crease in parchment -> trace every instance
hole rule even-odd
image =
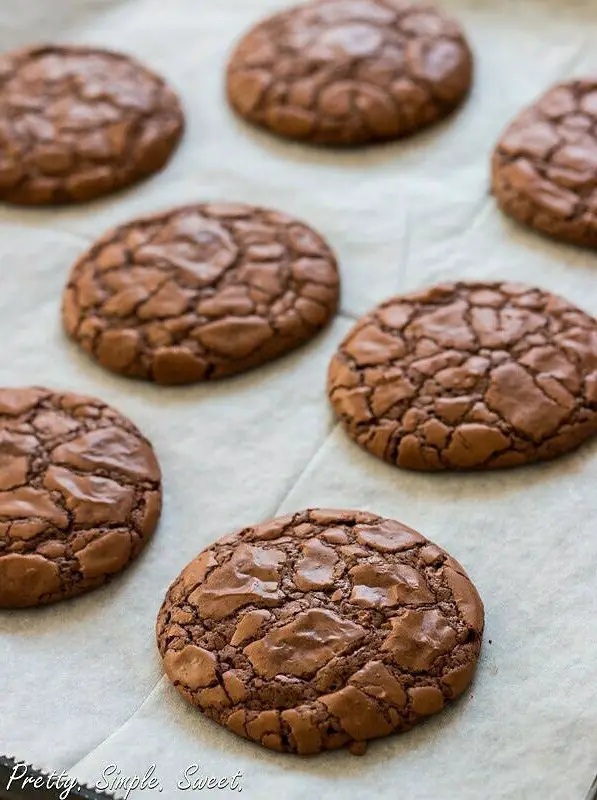
[[[84,761],[95,753],[99,749],[106,744],[122,730],[133,720],[151,699],[160,687],[162,683],[167,683],[166,676],[162,674],[147,695],[140,704],[117,728],[112,731],[101,741],[76,761],[64,770],[70,774]]]
[[[274,517],[279,515],[286,501],[293,491],[299,484],[301,480],[312,464],[316,461],[319,454],[340,424],[332,420],[328,425],[328,430],[323,440],[308,460],[297,476],[293,481],[289,489],[286,490],[281,500],[276,505],[274,510],[268,517]]]
[[[28,220],[26,218],[12,219],[4,217],[0,219],[0,226],[9,229],[17,226],[24,229],[32,228],[41,231],[67,237],[87,247],[94,242],[97,237],[87,235],[54,225],[47,225],[40,222]]]
[[[409,198],[407,195],[405,199],[404,213],[402,217],[402,232],[403,244],[398,266],[397,273],[396,292],[401,293],[407,281],[408,269],[411,255],[412,245],[412,231],[409,225],[411,218],[409,210]]]

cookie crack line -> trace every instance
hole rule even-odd
[[[258,207],[227,203],[205,203],[180,208],[130,222],[104,235],[73,267],[63,296],[62,315],[65,331],[101,366],[122,375],[173,385],[220,378],[250,369],[280,356],[312,339],[331,319],[338,307],[339,279],[336,257],[324,239],[308,225],[282,213]]]
[[[541,289],[510,283],[460,283],[442,285],[387,301],[362,318],[347,335],[331,361],[328,374],[328,393],[334,410],[351,437],[374,454],[398,466],[418,470],[505,468],[553,458],[575,449],[597,432],[597,321],[568,302]]]
[[[140,704],[120,725],[105,737],[97,744],[78,758],[77,760],[68,766],[65,770],[68,774],[72,773],[88,758],[95,753],[106,744],[115,736],[132,720],[137,716],[165,680],[164,675],[160,677]]]
[[[75,596],[104,584],[137,557],[153,533],[161,512],[161,472],[152,447],[132,422],[100,400],[38,387],[0,388],[0,608],[36,606]]]
[[[320,0],[291,8],[260,22],[242,38],[230,57],[227,70],[227,95],[232,108],[247,121],[284,137],[324,145],[357,145],[407,136],[448,116],[463,102],[472,84],[473,62],[471,51],[459,26],[427,4],[408,3],[400,10],[374,1]]]
[[[19,205],[41,205],[85,202],[130,185],[162,169],[176,148],[184,130],[184,116],[178,97],[160,77],[130,57],[107,50],[72,46],[47,46],[16,51],[0,57],[0,77],[3,89],[0,101],[0,134],[7,145],[0,163],[0,200]]]
[[[306,754],[347,746],[360,755],[367,740],[406,730],[460,696],[472,680],[483,634],[483,605],[461,565],[419,533],[398,522],[368,512],[312,509],[273,519],[222,538],[192,561],[170,587],[158,616],[157,640],[167,676],[186,700],[232,732],[275,750]]]
[[[508,127],[495,147],[492,160],[492,190],[499,206],[506,214],[522,224],[550,237],[582,246],[597,248],[597,189],[594,176],[597,165],[597,80],[589,78],[561,82],[520,113]]]

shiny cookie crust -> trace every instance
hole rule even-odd
[[[31,388],[0,388],[0,608],[36,606],[75,596],[99,586],[129,565],[142,549],[157,525],[161,508],[161,478],[160,469],[151,445],[128,419],[98,399],[31,386]]]
[[[399,467],[425,471],[505,468],[555,458],[573,450],[597,432],[597,321],[564,299],[540,289],[514,283],[452,283],[389,299],[359,320],[340,345],[328,370],[328,392],[333,408],[350,436],[369,452]]]
[[[414,133],[447,116],[462,103],[472,83],[473,63],[471,51],[460,27],[428,3],[414,3],[409,0],[320,0],[283,11],[259,23],[242,38],[229,59],[227,74],[227,91],[230,104],[245,120],[284,137],[323,145],[356,145],[398,138]]]
[[[472,679],[480,650],[484,621],[482,601],[460,564],[420,534],[398,522],[365,512],[313,509],[268,521],[219,540],[192,561],[170,587],[157,619],[157,641],[167,675],[186,700],[232,732],[278,751],[308,754],[349,746],[354,753],[362,753],[367,740],[407,730],[462,694]]]
[[[178,97],[162,78],[128,56],[107,50],[88,47],[46,45],[17,51],[0,56],[0,140],[3,146],[0,161],[0,200],[19,205],[53,205],[85,202],[126,187],[162,169],[178,144],[184,130],[184,118]]]
[[[579,79],[558,84],[520,114],[508,127],[497,144],[492,161],[493,192],[501,209],[517,221],[551,237],[574,244],[597,248],[597,183],[595,179],[597,168],[597,79]]]
[[[183,207],[127,223],[106,234],[74,265],[63,296],[62,317],[66,332],[103,367],[119,374],[166,384],[182,384],[218,378],[248,370],[284,354],[309,340],[330,321],[336,310],[339,293],[339,276],[335,256],[323,238],[306,224],[279,212],[242,204],[210,203]]]

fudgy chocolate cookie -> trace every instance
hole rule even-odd
[[[183,115],[177,97],[161,78],[130,57],[102,49],[60,45],[24,49],[0,57],[0,199],[11,203],[29,205],[72,203],[86,201],[124,187],[161,169],[169,158],[180,138],[183,128]]]
[[[308,754],[349,745],[354,753],[363,753],[365,741],[408,729],[462,694],[472,679],[480,650],[484,621],[482,601],[460,564],[417,532],[400,523],[365,512],[314,509],[271,520],[219,540],[186,567],[169,590],[158,617],[157,640],[167,674],[184,698],[218,723],[273,750]]]
[[[414,3],[409,0],[319,0],[278,13],[260,23],[245,35],[230,58],[227,73],[227,91],[230,104],[245,119],[285,137],[317,143],[353,145],[401,137],[412,133],[446,116],[458,106],[468,92],[472,79],[472,55],[460,27],[443,16],[431,5]]]
[[[495,150],[492,163],[493,191],[502,210],[516,220],[550,236],[576,244],[597,247],[597,78],[561,83],[520,114],[504,133]]]
[[[151,446],[130,421],[99,400],[70,393],[60,393],[41,388],[11,389],[0,389],[0,607],[24,607],[44,604],[77,595],[101,585],[112,575],[124,569],[141,550],[157,524],[161,505],[161,481],[160,470]]]
[[[223,203],[189,206],[132,222],[108,233],[79,260],[72,271],[63,300],[63,322],[68,333],[103,366],[120,374],[168,384],[183,384],[237,373],[277,357],[313,337],[332,318],[338,301],[339,281],[335,257],[323,239],[305,224],[280,213],[250,206]]]
[[[329,367],[328,390],[333,407],[350,434],[364,448],[395,465],[416,470],[471,469],[494,469],[550,459],[572,450],[597,431],[597,321],[563,299],[536,288],[506,283],[458,283],[442,285],[387,301],[362,318],[342,342]]]

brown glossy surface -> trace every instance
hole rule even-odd
[[[395,465],[415,470],[494,469],[554,458],[573,449],[597,432],[597,321],[563,299],[541,290],[516,284],[459,284],[443,285],[387,301],[362,318],[342,342],[329,367],[328,390],[333,407],[349,433],[364,448]]]
[[[0,58],[0,199],[16,204],[39,205],[87,201],[124,187],[161,169],[168,160],[180,138],[184,124],[182,111],[177,97],[161,78],[130,57],[101,49],[69,46],[41,46],[6,54]]]
[[[313,337],[333,316],[338,301],[339,281],[336,259],[324,240],[308,226],[279,212],[243,205],[216,203],[181,208],[126,224],[106,234],[73,267],[63,299],[63,322],[68,334],[104,367],[120,374],[168,384],[179,384],[216,378],[246,370],[285,353]]]
[[[161,481],[160,470],[151,446],[128,419],[98,400],[69,393],[57,393],[41,388],[0,389],[0,607],[23,607],[43,604],[80,594],[104,583],[111,575],[125,568],[141,550],[157,524],[161,505]]]
[[[484,620],[481,600],[460,564],[421,535],[401,523],[364,512],[315,509],[272,520],[220,540],[190,563],[171,586],[158,617],[157,638],[166,673],[185,699],[231,731],[275,750],[306,754],[347,746],[360,755],[367,740],[410,729],[421,718],[437,712],[463,692],[473,676],[481,645]]]
[[[249,121],[288,138],[326,144],[357,144],[405,136],[446,116],[460,104],[468,91],[472,80],[472,56],[460,27],[427,3],[418,4],[404,0],[320,0],[283,11],[261,22],[244,36],[232,54],[228,65],[227,88],[230,103],[237,112]]]
[[[516,220],[550,236],[576,244],[597,248],[597,78],[561,83],[549,91],[532,106],[521,113],[506,130],[499,142],[493,156],[493,189],[501,209]]]

